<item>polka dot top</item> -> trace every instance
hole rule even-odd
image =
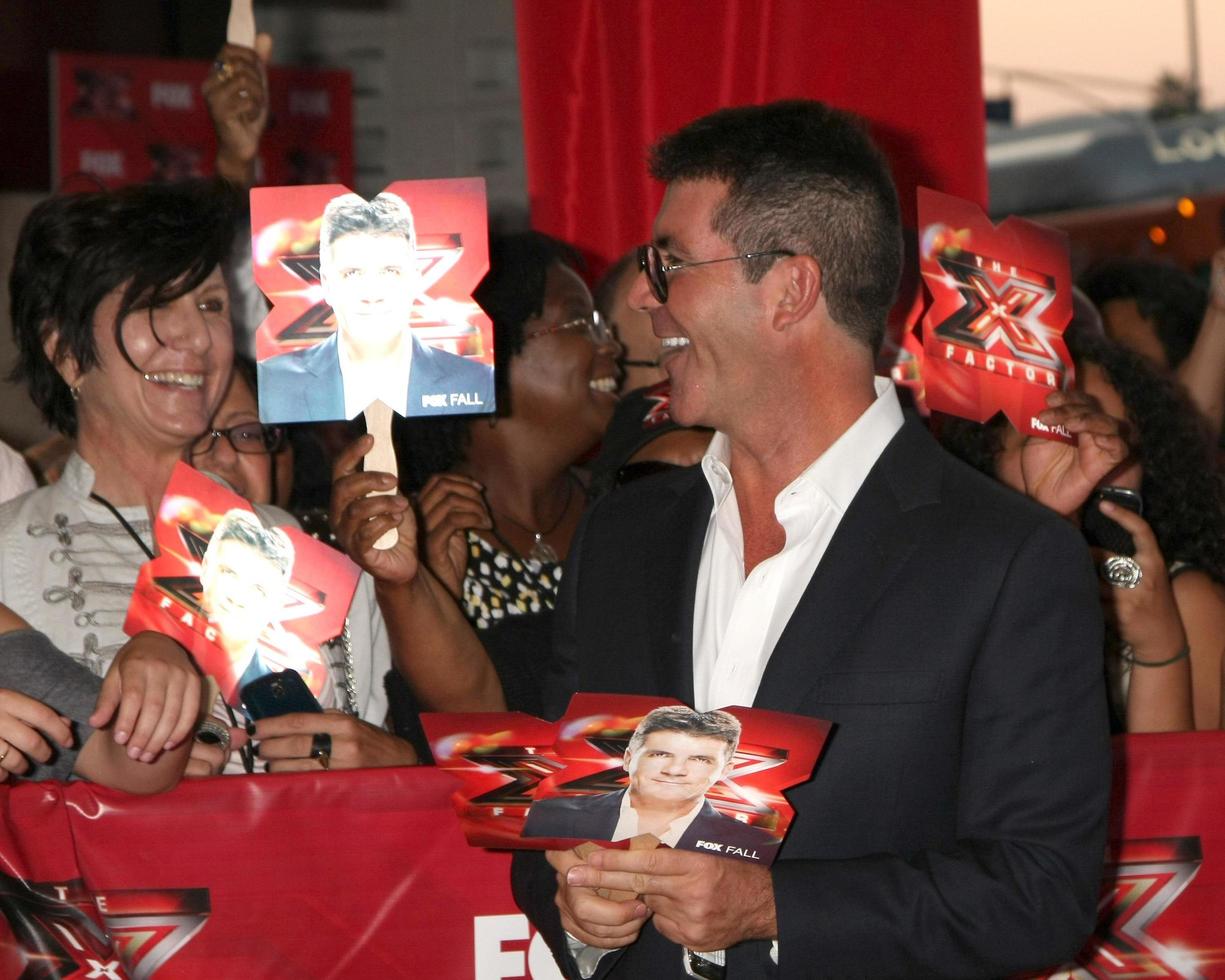
[[[526,559],[510,552],[496,549],[475,533],[468,531],[469,563],[463,586],[463,606],[466,617],[479,630],[490,629],[507,617],[545,613],[554,608],[562,574],[562,564]]]

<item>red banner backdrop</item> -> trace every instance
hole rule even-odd
[[[211,67],[210,62],[57,52],[52,64],[52,187],[59,188],[70,176],[86,174],[110,188],[134,182],[211,175],[216,150],[213,129],[200,88]],[[268,72],[270,119],[261,142],[257,173],[261,183],[273,184],[353,183],[353,153],[351,76],[348,71],[271,67]]]
[[[408,975],[439,978],[556,980],[559,975],[546,947],[512,903],[508,881],[508,856],[466,846],[449,799],[458,781],[438,770],[422,768],[214,779],[192,782],[160,797],[138,798],[81,784],[26,784],[0,793],[0,978],[193,978],[272,976],[329,978]],[[1085,978],[1225,978],[1225,736],[1224,732],[1130,737],[1116,742],[1115,804],[1099,931],[1078,958],[1048,976]]]
[[[868,117],[876,138],[890,156],[907,224],[914,227],[914,189],[919,183],[986,204],[986,175],[977,0],[949,0],[941,5],[889,3],[885,0],[722,0],[518,0],[518,42],[528,185],[534,227],[573,242],[590,255],[607,262],[647,238],[662,189],[646,176],[646,149],[664,134],[697,117],[724,106],[799,97],[820,99]]]

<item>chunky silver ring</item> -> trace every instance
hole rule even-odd
[[[214,718],[206,718],[199,724],[195,733],[195,739],[203,744],[220,745],[225,755],[229,756],[231,745],[231,734],[228,727]]]
[[[1101,576],[1107,583],[1116,588],[1135,589],[1143,579],[1143,572],[1138,562],[1132,557],[1115,555],[1107,558],[1102,564],[1100,570]]]
[[[315,733],[312,737],[310,757],[319,761],[324,770],[330,769],[330,760],[332,748],[332,739],[330,733]]]
[[[233,68],[228,62],[218,59],[213,62],[213,72],[222,81],[228,80],[233,75]]]

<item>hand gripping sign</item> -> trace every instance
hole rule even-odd
[[[765,864],[771,863],[795,815],[782,790],[809,779],[831,725],[825,721],[742,706],[704,713],[651,696],[575,694],[565,716],[554,726],[523,713],[423,715],[423,722],[438,767],[454,772],[464,783],[453,799],[470,845],[525,849],[559,849],[597,840],[604,846],[642,848],[646,842]]]
[[[286,669],[298,670],[317,699],[326,706],[334,701],[330,671],[319,645],[340,634],[357,584],[359,569],[345,555],[296,529],[266,527],[246,500],[181,462],[175,468],[158,511],[155,534],[159,555],[141,567],[124,626],[129,636],[147,628],[173,637],[192,653],[204,674],[214,678],[227,702],[238,707],[241,685],[263,674]]]
[[[470,295],[489,267],[484,179],[397,181],[369,202],[340,185],[258,188],[251,190],[252,246],[255,279],[273,308],[256,333],[260,414],[264,422],[310,422],[350,419],[363,412],[375,442],[367,467],[397,473],[390,433],[391,412],[408,417],[490,413],[495,409],[492,358],[492,324]],[[375,546],[390,547],[395,541],[394,530]]]
[[[995,226],[973,203],[919,187],[920,270],[932,301],[921,323],[922,356],[920,370],[927,408],[984,423],[1001,410],[1020,433],[1068,442],[1073,438],[1059,427],[1046,426],[1036,417],[1046,406],[1046,396],[1069,385],[1074,368],[1062,335],[1073,312],[1067,241],[1062,233],[1014,216]]]

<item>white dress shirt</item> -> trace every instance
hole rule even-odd
[[[614,842],[639,836],[639,817],[630,800],[630,791],[626,790],[621,801],[618,822],[610,839]],[[684,833],[707,801],[703,795],[690,810],[671,821],[665,831],[656,835],[663,844],[675,848]]]
[[[357,363],[349,356],[343,336],[337,338],[337,346],[344,396],[345,419],[352,419],[376,400],[383,402],[403,417],[408,415],[407,396],[413,349],[412,338],[405,329],[399,357]]]
[[[769,657],[851,503],[882,452],[903,424],[902,412],[891,381],[877,377],[875,402],[819,457],[775,497],[774,513],[786,534],[784,549],[760,563],[745,577],[743,535],[733,479],[728,467],[729,439],[724,433],[715,434],[701,463],[714,501],[702,551],[697,580],[693,629],[694,707],[703,711],[731,705],[752,705]]]

